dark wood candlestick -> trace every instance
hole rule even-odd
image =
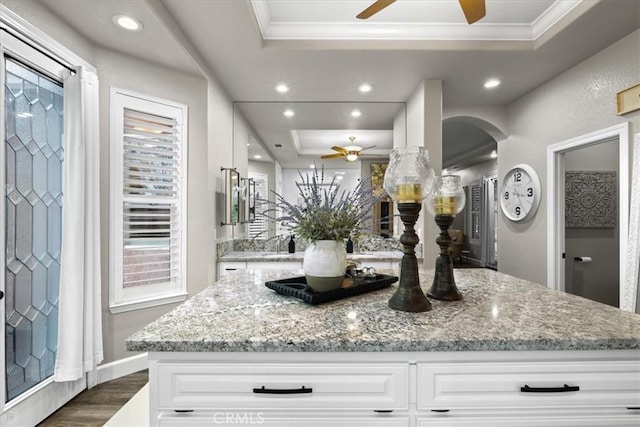
[[[414,229],[421,207],[421,203],[398,203],[398,210],[404,226],[404,231],[400,238],[400,243],[402,243],[404,248],[403,250],[404,254],[401,263],[399,283],[395,293],[389,301],[389,307],[396,310],[411,312],[423,312],[431,310],[431,304],[422,291],[419,280],[417,259],[415,253],[415,245],[420,241]]]
[[[455,217],[454,215],[436,214],[434,219],[441,231],[435,242],[440,246],[440,253],[436,261],[436,265],[434,279],[433,283],[428,293],[429,297],[440,300],[451,301],[461,300],[463,298],[456,286],[453,273],[453,263],[449,251],[451,240],[448,231]]]

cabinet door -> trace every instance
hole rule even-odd
[[[303,364],[284,364],[236,363],[232,365],[221,363],[167,363],[157,364],[158,409],[162,411],[189,410],[253,411],[258,410],[351,410],[408,410],[408,364]]]
[[[636,362],[577,362],[545,362],[515,363],[511,362],[463,363],[427,363],[418,365],[418,410],[444,409],[507,408],[619,407],[640,407],[640,364]]]

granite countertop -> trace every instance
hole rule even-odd
[[[392,310],[387,304],[397,285],[381,290],[316,306],[310,306],[296,299],[280,295],[264,286],[264,281],[291,277],[293,272],[282,270],[242,270],[230,274],[127,339],[126,348],[132,351],[307,352],[402,351],[471,351],[540,350],[640,349],[640,316],[579,297],[551,290],[543,286],[487,269],[459,269],[454,271],[457,284],[464,298],[461,302],[445,302],[432,300],[433,310],[423,313],[409,313]],[[420,271],[422,289],[429,289],[433,276],[433,270]]]
[[[267,262],[290,261],[302,261],[304,257],[304,252],[296,252],[292,254],[287,252],[263,252],[241,251],[234,251],[219,258],[217,262]],[[347,254],[347,259],[355,261],[400,261],[403,255],[403,251],[375,251],[369,252],[351,253]]]

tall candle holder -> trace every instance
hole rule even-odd
[[[385,173],[383,187],[389,196],[397,202],[398,210],[401,219],[404,225],[404,231],[400,238],[404,254],[401,261],[399,283],[395,293],[389,301],[389,307],[396,310],[411,312],[422,312],[431,310],[431,305],[421,288],[419,279],[417,259],[415,253],[415,247],[419,240],[414,228],[422,206],[422,200],[431,193],[435,180],[435,176],[428,157],[428,152],[420,146],[394,148],[390,155],[390,162]]]
[[[428,209],[434,216],[435,221],[440,229],[440,233],[436,240],[440,248],[440,253],[436,261],[434,278],[433,283],[428,293],[429,297],[440,300],[451,301],[461,300],[463,297],[456,287],[453,271],[453,263],[449,251],[451,240],[448,230],[457,215],[464,207],[466,199],[459,176],[453,175],[446,175],[438,178],[434,192],[428,196],[427,203]]]

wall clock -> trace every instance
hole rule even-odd
[[[505,216],[512,221],[519,222],[525,222],[531,219],[535,214],[539,205],[541,193],[541,186],[539,177],[535,170],[531,166],[524,164],[520,164],[515,166],[508,171],[503,179],[500,196],[500,206]]]

